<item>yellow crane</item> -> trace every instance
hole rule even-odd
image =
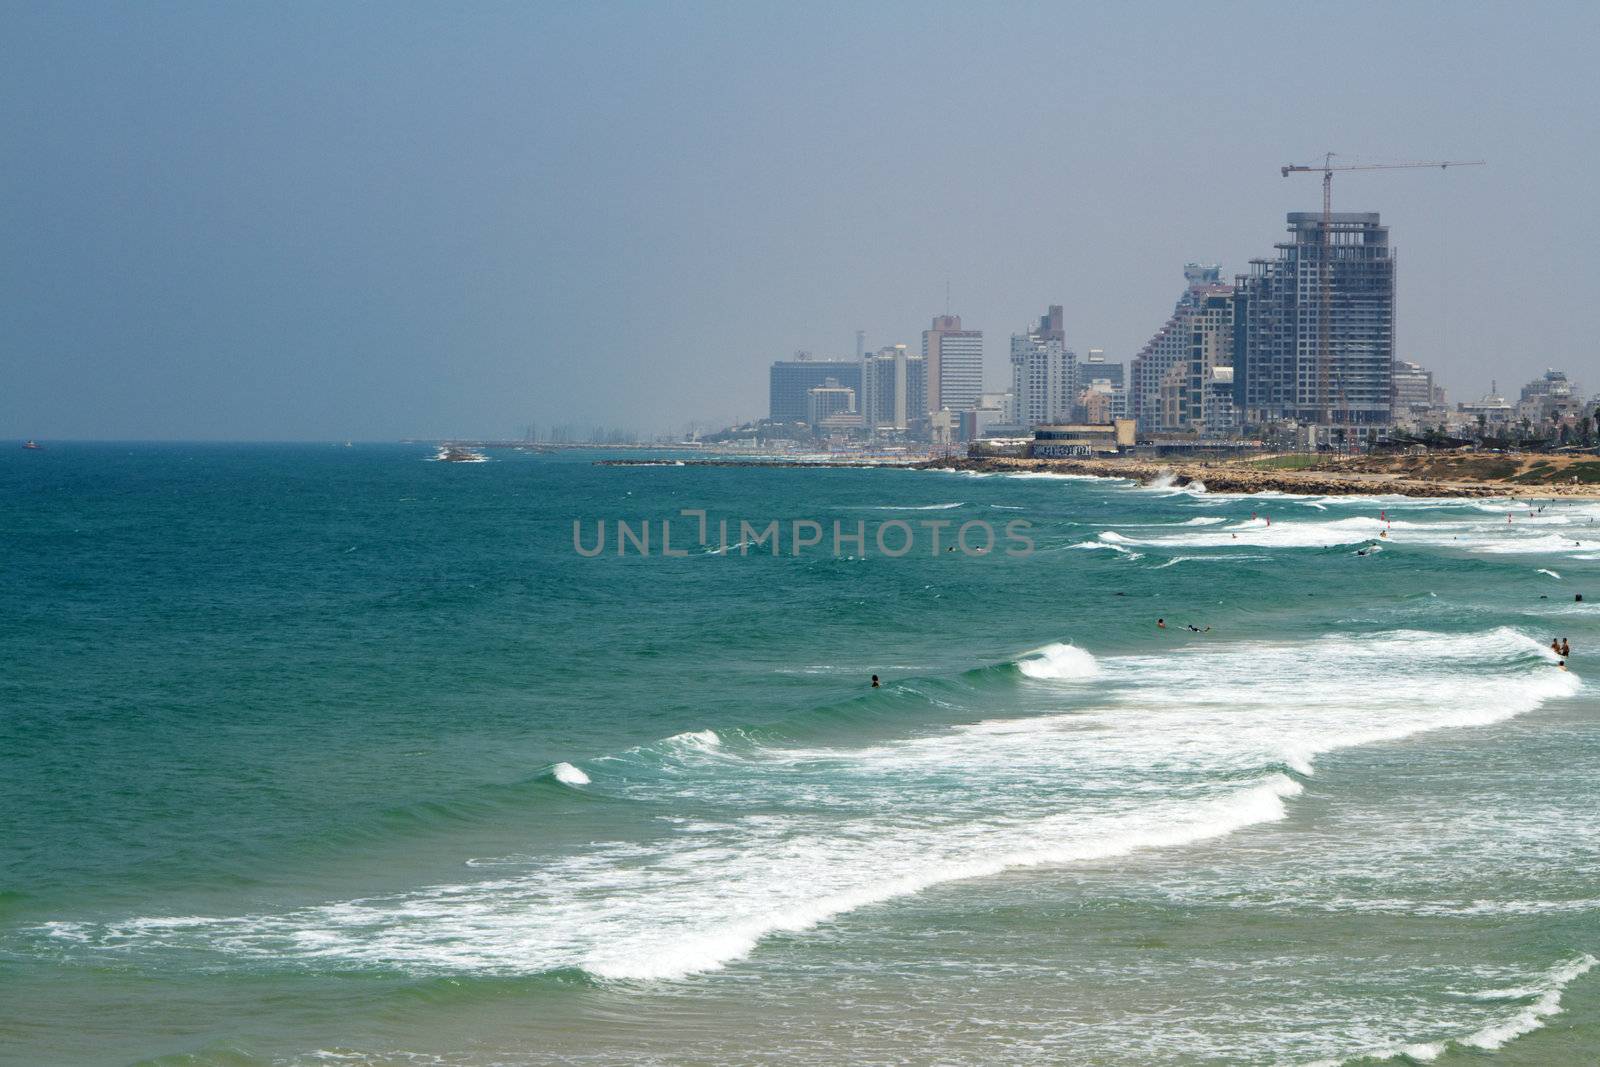
[[[1331,223],[1331,186],[1334,172],[1376,170],[1430,168],[1447,169],[1454,166],[1484,165],[1485,161],[1437,161],[1381,163],[1334,163],[1335,153],[1325,153],[1321,164],[1291,164],[1280,167],[1281,176],[1286,177],[1294,173],[1321,173],[1323,177],[1323,202],[1319,246],[1318,382],[1322,424],[1330,427],[1333,422],[1332,400],[1330,384],[1331,363],[1331,267],[1329,250]],[[1339,389],[1341,421],[1348,423],[1342,376]]]

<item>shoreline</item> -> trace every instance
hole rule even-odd
[[[1526,485],[1496,481],[1469,481],[1363,472],[1258,469],[1228,462],[1160,462],[1131,459],[1038,459],[1018,457],[987,457],[939,460],[915,465],[920,469],[967,470],[986,473],[1030,471],[1129,479],[1147,485],[1167,477],[1176,488],[1199,482],[1209,491],[1249,494],[1272,492],[1314,496],[1367,496],[1396,495],[1430,498],[1545,498],[1600,499],[1600,485]]]
[[[1146,485],[1168,477],[1176,488],[1198,482],[1211,491],[1252,495],[1271,492],[1313,496],[1370,496],[1393,495],[1429,498],[1556,498],[1600,500],[1600,485],[1531,485],[1497,481],[1475,481],[1411,477],[1384,473],[1260,469],[1229,462],[1209,461],[1169,462],[1116,458],[1054,459],[1000,457],[952,457],[906,463],[874,461],[821,461],[718,459],[663,460],[647,459],[597,459],[596,466],[774,467],[789,468],[872,468],[967,471],[978,473],[1057,473],[1130,480]]]

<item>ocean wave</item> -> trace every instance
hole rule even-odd
[[[1123,555],[1130,559],[1143,559],[1143,554],[1125,547],[1114,539],[1106,539],[1101,541],[1092,541],[1080,542],[1064,546],[1067,550],[1110,550]]]
[[[946,503],[923,505],[866,505],[848,508],[847,510],[902,511],[917,511],[948,510],[963,507],[965,502]]]
[[[1463,1036],[1408,1043],[1397,1043],[1371,1048],[1344,1058],[1318,1061],[1309,1067],[1333,1067],[1354,1062],[1405,1058],[1417,1062],[1433,1062],[1452,1047],[1489,1052],[1496,1051],[1517,1038],[1542,1028],[1548,1019],[1560,1013],[1563,993],[1570,983],[1587,973],[1600,961],[1587,952],[1556,965],[1528,986],[1469,994],[1473,999],[1486,1000],[1534,998],[1532,1003],[1523,1006],[1512,1014]]]
[[[1393,630],[1299,642],[1187,645],[1166,655],[1095,655],[1075,645],[1056,642],[961,676],[852,699],[849,714],[869,717],[902,702],[945,700],[969,720],[878,743],[798,743],[727,728],[684,732],[586,765],[619,770],[602,778],[608,797],[642,802],[668,819],[660,833],[583,845],[570,853],[494,862],[495,877],[276,912],[234,916],[141,917],[112,923],[54,924],[36,930],[41,953],[199,954],[213,964],[429,974],[526,975],[580,971],[605,980],[670,979],[727,966],[776,933],[798,933],[840,915],[945,883],[1014,869],[1110,859],[1141,849],[1182,847],[1280,818],[1323,753],[1501,721],[1578,690],[1579,676],[1555,670],[1541,642],[1504,627],[1465,635]],[[1000,685],[1036,702],[1048,693],[1051,712],[988,719],[963,709],[993,708]],[[1037,687],[1034,683],[1093,679],[1093,684]],[[550,783],[574,798],[591,792]]]
[[[1181,555],[1175,556],[1163,563],[1157,565],[1150,569],[1162,569],[1186,562],[1263,562],[1272,560],[1270,556],[1242,554],[1232,555],[1209,555],[1205,556],[1187,555]]]
[[[1016,661],[1016,667],[1023,674],[1032,679],[1077,680],[1092,678],[1099,673],[1098,663],[1090,653],[1076,646],[1060,643],[1053,643],[1035,650]]]
[[[552,776],[558,781],[567,785],[577,786],[590,784],[591,780],[585,772],[571,764],[566,762],[562,762],[555,765],[552,769]]]
[[[1021,470],[1000,472],[1002,477],[1017,480],[1041,480],[1048,481],[1130,483],[1131,479],[1119,478],[1108,478],[1096,475],[1088,475],[1049,471]]]
[[[1280,549],[1326,548],[1372,541],[1495,555],[1518,554],[1571,555],[1600,547],[1600,533],[1587,540],[1554,531],[1568,520],[1559,516],[1536,521],[1503,523],[1467,518],[1421,520],[1417,517],[1358,515],[1327,519],[1278,519],[1259,513],[1253,519],[1208,524],[1191,532],[1129,535],[1111,529],[1100,534],[1101,541],[1155,548],[1197,548],[1239,546]],[[1387,508],[1383,512],[1402,512],[1401,508]]]

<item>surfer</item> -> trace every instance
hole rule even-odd
[[[1187,628],[1189,631],[1198,633],[1209,632],[1211,627],[1208,625],[1202,629],[1191,624],[1187,624]]]

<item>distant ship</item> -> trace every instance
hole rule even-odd
[[[42,450],[43,446],[40,445],[35,441],[31,439],[26,441],[22,447],[27,450]]]

